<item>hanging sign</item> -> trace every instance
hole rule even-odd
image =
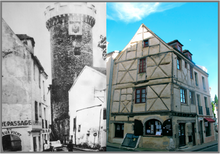
[[[81,16],[79,15],[73,14],[75,15],[70,15],[69,18],[69,30],[68,28],[69,32],[69,35],[82,35],[82,23]]]

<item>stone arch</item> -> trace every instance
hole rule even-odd
[[[164,121],[164,119],[163,121],[160,117],[156,116],[151,116],[146,118],[145,118],[142,123],[143,123],[143,135],[146,135],[146,130],[145,132],[146,128],[145,123],[150,120],[154,120],[153,119],[157,120],[161,122],[162,125]]]
[[[2,141],[3,151],[21,151],[22,149],[22,145],[20,137],[18,135],[8,134],[10,135],[6,135],[2,136]]]

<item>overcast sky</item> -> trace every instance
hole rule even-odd
[[[44,10],[45,12],[47,6],[48,6],[54,3],[38,2],[2,2],[2,17],[11,28],[15,34],[26,34],[34,38],[35,42],[35,55],[37,56],[49,77],[51,79],[51,74],[50,41],[50,34],[46,27],[46,20],[44,14]],[[97,47],[98,43],[100,39],[100,35],[106,36],[106,7],[105,3],[91,3],[94,4],[97,11],[96,14],[96,22],[93,28],[93,62],[94,66],[99,67],[105,67],[105,62],[102,58],[102,54],[101,49]]]

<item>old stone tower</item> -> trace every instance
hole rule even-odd
[[[68,89],[72,86],[74,79],[81,71],[85,65],[89,66],[93,66],[93,41],[92,28],[95,23],[95,18],[96,10],[94,5],[89,4],[85,2],[79,3],[56,3],[52,6],[48,6],[45,11],[46,21],[46,26],[50,32],[52,72],[51,100],[52,126],[52,137],[54,140],[58,139],[65,142],[69,137],[69,119],[68,108],[69,104],[68,99]]]

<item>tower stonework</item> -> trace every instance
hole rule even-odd
[[[82,2],[80,3],[56,3],[52,6],[48,6],[45,11],[46,21],[46,26],[50,33],[51,53],[52,82],[51,91],[51,101],[52,123],[52,137],[55,141],[58,139],[65,142],[69,137],[69,129],[69,116],[68,112],[69,102],[68,92],[74,81],[74,77],[79,74],[86,64],[88,66],[93,66],[93,43],[92,28],[95,23],[95,17],[96,11],[94,5],[90,5],[86,2]]]

